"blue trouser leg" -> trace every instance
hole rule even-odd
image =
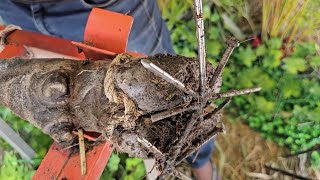
[[[14,24],[19,26],[26,30],[32,31],[76,41],[83,41],[84,30],[89,13],[91,9],[94,5],[90,3],[102,4],[104,9],[126,14],[128,14],[134,17],[134,22],[130,34],[128,44],[128,50],[135,51],[146,54],[151,55],[158,53],[167,53],[174,54],[174,52],[168,30],[155,0],[69,0],[57,3],[23,3],[13,2],[9,0],[0,0],[0,15],[7,24]],[[194,164],[193,162],[192,164],[195,154],[192,155],[187,159],[193,168],[198,168],[200,167],[210,160],[214,145],[213,141],[210,141],[202,147]],[[14,0],[27,2],[29,0]],[[83,3],[84,1],[89,3]]]
[[[213,139],[209,141],[202,146],[197,156],[197,152],[195,152],[192,154],[186,159],[193,169],[194,168],[199,168],[206,164],[211,158],[211,155],[214,149],[214,141]],[[193,163],[194,158],[196,158],[194,162]]]

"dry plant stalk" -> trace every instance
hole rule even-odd
[[[79,146],[81,167],[81,171],[82,175],[86,175],[86,152],[84,138],[83,136],[84,134],[82,129],[79,129],[78,132]]]
[[[309,35],[305,33],[310,30],[313,31],[319,27],[312,27],[315,25],[319,25],[319,23],[314,19],[306,26],[303,25],[303,21],[305,20],[307,12],[309,11],[307,8],[311,0],[263,0],[263,6],[262,29],[262,35],[263,39],[267,39],[269,34],[272,37],[280,37],[283,41],[285,38],[289,38],[286,43],[290,43],[293,39],[298,39],[302,38],[307,35]]]

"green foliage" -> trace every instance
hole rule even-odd
[[[145,169],[143,160],[139,158],[130,158],[125,154],[117,154],[113,153],[109,160],[106,168],[102,176],[101,175],[101,179],[106,180],[114,180],[118,179],[129,180],[142,179],[145,175]]]
[[[0,106],[0,117],[14,129],[32,148],[36,150],[36,155],[35,159],[36,159],[40,159],[44,157],[52,141],[50,137],[42,132],[41,130],[35,127],[31,124],[15,115],[12,111],[6,108]],[[6,150],[10,150],[11,148],[3,142],[0,146]],[[36,160],[33,162],[36,164],[40,163]]]
[[[6,152],[4,156],[4,158],[2,162],[0,162],[0,179],[11,180],[27,180],[31,179],[31,178],[35,172],[35,171],[32,166],[28,163],[21,160],[12,152]]]
[[[239,97],[235,97],[227,109],[227,113],[232,117],[240,117],[253,128],[260,132],[265,137],[278,143],[279,145],[288,147],[293,152],[308,149],[316,145],[320,144],[320,125],[319,121],[320,113],[320,84],[316,70],[320,70],[320,56],[316,56],[316,47],[314,43],[295,43],[291,55],[284,58],[285,54],[282,49],[284,36],[278,36],[273,38],[267,38],[266,41],[255,49],[248,45],[243,44],[235,50],[228,63],[223,73],[223,82],[222,91],[233,89],[247,88],[255,86],[259,86],[263,88],[261,92]],[[241,8],[246,7],[245,0],[234,1],[226,0],[221,1],[211,0],[215,4],[217,8],[213,10],[204,2],[204,12],[207,53],[207,60],[214,65],[216,65],[221,56],[225,46],[225,35],[228,30],[224,27],[223,22],[222,13],[225,12],[229,15],[236,13],[248,14],[248,12],[242,12]],[[196,57],[196,47],[195,24],[193,19],[175,21],[174,25],[169,25],[169,27],[176,52],[181,55]],[[319,154],[312,155],[312,162],[315,167],[319,167],[320,162]],[[286,4],[285,12],[296,4]],[[294,35],[294,28],[282,34],[290,34]],[[164,18],[169,22],[173,22],[168,14]],[[295,26],[302,22],[300,21],[294,24],[290,21],[290,25]],[[273,26],[274,30],[278,31],[279,27]],[[311,0],[309,4],[317,2]],[[265,4],[269,1],[263,1]],[[282,20],[278,19],[277,23]],[[271,7],[270,11],[274,11]]]
[[[30,179],[34,173],[34,169],[39,165],[42,159],[45,155],[49,147],[52,142],[51,138],[43,133],[43,132],[26,121],[20,118],[15,115],[8,109],[0,106],[0,117],[7,123],[33,148],[36,152],[35,158],[30,162],[26,162],[17,155],[13,153],[13,148],[2,139],[0,139],[0,148],[8,153],[5,154],[4,160],[1,165],[0,179]]]
[[[316,169],[320,169],[320,153],[316,151],[311,154],[312,160],[313,164],[312,162],[314,168]]]
[[[227,70],[224,74],[224,89],[239,88],[246,88],[259,85],[263,88],[261,92],[244,97],[236,97],[227,110],[236,117],[239,116],[253,128],[261,132],[264,137],[277,142],[281,145],[289,147],[293,153],[295,152],[311,148],[320,143],[319,136],[320,138],[320,103],[318,103],[320,98],[320,84],[318,80],[318,75],[315,71],[319,66],[319,56],[316,55],[314,44],[306,43],[300,43],[295,46],[295,51],[292,55],[281,60],[282,54],[280,49],[281,45],[278,39],[272,39],[254,50],[249,46],[237,49],[233,56],[238,60],[231,62]],[[312,159],[314,166],[319,162],[318,156],[313,154]],[[247,53],[252,58],[245,57]]]
[[[126,173],[127,171],[125,178],[124,176],[124,180],[129,180],[142,179],[145,174],[145,172],[144,163],[142,159],[138,158],[127,158],[126,161]]]

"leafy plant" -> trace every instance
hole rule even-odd
[[[27,180],[31,179],[31,178],[35,172],[33,168],[28,162],[23,162],[25,161],[21,160],[11,151],[12,152],[6,152],[4,156],[4,158],[2,162],[0,162],[0,179],[13,180]]]
[[[37,150],[35,159],[34,163],[39,164],[38,159],[41,159],[40,160],[44,157],[52,142],[51,138],[40,130],[31,124],[12,113],[12,111],[6,108],[2,107],[0,107],[0,117],[10,125],[16,132],[20,134],[20,135],[33,149]],[[10,146],[4,144],[7,144],[3,142],[3,143],[0,144],[3,149],[4,147],[4,150],[12,150]]]
[[[320,104],[318,103],[320,98],[320,84],[318,80],[318,75],[314,69],[316,63],[318,67],[318,56],[316,55],[315,44],[311,43],[304,43],[296,44],[295,51],[291,56],[281,59],[282,55],[279,43],[280,39],[270,39],[263,45],[256,49],[249,46],[245,48],[238,48],[233,57],[223,76],[224,80],[224,88],[230,88],[236,86],[239,88],[249,87],[253,85],[260,86],[263,88],[261,92],[244,97],[240,97],[234,98],[234,102],[229,107],[229,116],[235,117],[239,116],[253,128],[261,132],[263,136],[270,140],[275,141],[280,145],[289,147],[293,152],[311,148],[320,143],[320,126],[318,117],[320,117]],[[313,163],[317,162],[316,155],[312,155]],[[246,58],[245,54],[249,55]]]
[[[105,170],[102,176],[101,175],[101,179],[110,180],[120,179],[129,180],[142,179],[145,175],[145,169],[143,160],[139,158],[130,158],[125,154],[119,154],[113,153],[109,160]]]
[[[315,12],[307,10],[307,8],[298,5],[296,1],[289,1],[283,0],[279,1],[264,1],[263,28],[263,34],[270,34],[272,29],[273,36],[264,39],[266,40],[256,48],[254,48],[247,44],[243,44],[235,50],[229,61],[223,74],[223,81],[222,92],[232,88],[246,88],[254,86],[261,86],[263,91],[242,97],[235,97],[227,109],[226,114],[232,119],[241,119],[251,127],[257,130],[267,139],[277,142],[279,145],[288,147],[293,152],[311,148],[320,143],[320,125],[318,117],[320,117],[320,85],[317,72],[320,68],[320,57],[316,55],[316,46],[313,42],[309,43],[304,43],[298,42],[291,44],[292,48],[290,54],[283,50],[283,39],[289,37],[296,39],[296,34],[303,35],[299,32],[309,29],[302,21],[292,24],[291,28],[284,26],[283,22],[299,18],[303,19]],[[211,8],[206,4],[204,7],[204,12],[207,49],[207,60],[215,65],[221,56],[225,47],[224,40],[224,33],[227,31],[221,23],[221,17],[217,10]],[[196,56],[196,45],[194,21],[190,20],[178,21],[176,25],[170,29],[172,38],[176,52],[181,55],[190,56]],[[317,153],[313,153],[311,157],[314,167],[318,167],[319,158]],[[305,6],[317,5],[315,1],[311,0]],[[290,13],[293,8],[296,12],[300,10],[302,14],[296,14]],[[164,17],[170,18],[170,14]],[[298,30],[292,31],[299,26]],[[218,1],[217,2],[222,3],[225,1]],[[302,1],[304,4],[308,1]],[[315,19],[314,26],[317,23]],[[265,12],[273,13],[272,15]]]

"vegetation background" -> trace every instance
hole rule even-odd
[[[320,4],[319,0],[204,0],[204,13],[207,53],[207,60],[215,66],[218,62],[225,48],[225,41],[230,36],[234,36],[240,40],[254,38],[244,43],[233,53],[223,74],[223,82],[222,91],[237,88],[246,88],[259,85],[263,88],[261,92],[240,97],[235,97],[224,113],[225,118],[230,134],[219,136],[217,142],[218,157],[215,157],[220,167],[220,174],[227,178],[240,178],[261,176],[276,177],[275,173],[264,166],[270,158],[254,156],[253,160],[263,162],[257,167],[246,166],[242,169],[238,157],[230,158],[237,163],[228,162],[231,167],[225,168],[226,156],[232,156],[232,154],[223,154],[232,144],[241,142],[239,155],[248,161],[248,155],[253,154],[254,149],[262,148],[268,146],[271,155],[276,155],[273,163],[284,170],[310,177],[319,177],[320,163],[320,68],[319,44],[320,34],[320,15],[318,11]],[[0,150],[5,153],[0,156],[0,179],[30,179],[52,142],[50,138],[34,127],[14,115],[8,109],[0,108],[0,116],[32,146],[38,152],[32,163],[21,160],[14,150],[0,138]],[[197,40],[195,34],[195,23],[193,17],[193,4],[191,0],[183,1],[159,0],[158,2],[169,29],[176,53],[184,56],[197,57]],[[127,155],[114,153],[110,159],[101,179],[141,179],[145,174],[143,160],[136,158],[128,158]],[[284,160],[282,153],[293,154],[298,154]],[[246,152],[246,146],[252,146],[251,152]],[[237,131],[250,133],[236,135]],[[257,136],[262,136],[265,140],[257,140]],[[282,156],[281,163],[277,161]],[[238,138],[238,142],[233,141]],[[270,146],[270,141],[274,142]]]

